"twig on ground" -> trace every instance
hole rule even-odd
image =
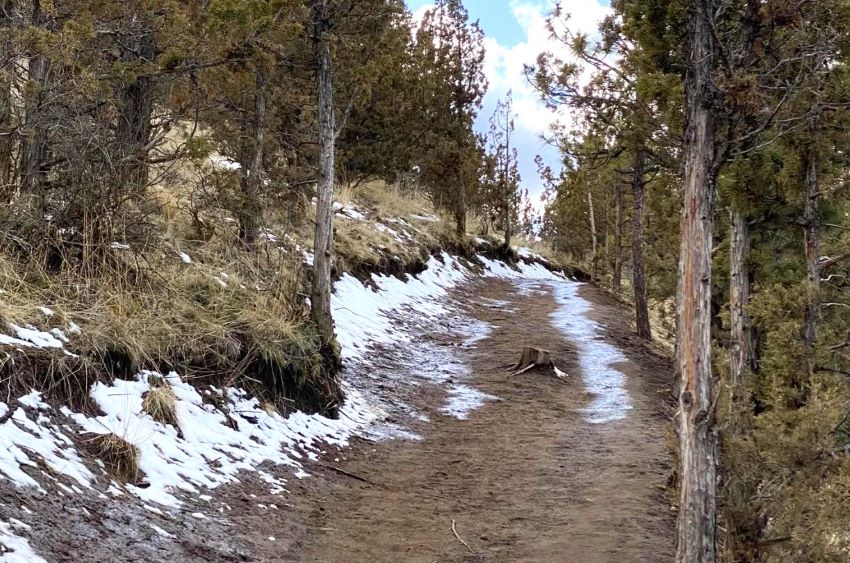
[[[536,367],[539,367],[535,364],[530,364],[524,368],[511,374],[512,377],[520,375]]]
[[[454,535],[461,544],[471,553],[475,553],[469,545],[469,544],[462,539],[459,535],[456,528],[456,521],[452,518],[451,525],[452,531]]]
[[[370,480],[355,474],[330,465],[324,464],[317,464],[321,467],[331,470],[340,474],[367,484],[375,486],[380,486],[380,485]]]

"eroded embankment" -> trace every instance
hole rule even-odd
[[[48,404],[37,391],[1,404],[0,491],[12,501],[0,504],[0,543],[6,547],[6,558],[61,560],[68,557],[98,560],[121,558],[152,561],[205,559],[213,560],[251,559],[257,547],[239,534],[225,534],[244,513],[263,515],[290,505],[288,491],[308,476],[328,450],[345,449],[353,437],[376,440],[394,437],[413,438],[434,414],[421,408],[417,396],[442,394],[438,411],[462,418],[491,398],[468,385],[469,365],[453,344],[480,339],[489,328],[450,304],[450,291],[482,275],[475,267],[444,254],[429,260],[427,270],[416,277],[371,276],[368,285],[344,276],[337,285],[333,303],[346,362],[345,385],[349,397],[337,420],[297,412],[284,417],[240,389],[197,384],[173,373],[140,372],[136,377],[95,384],[90,393],[95,412]],[[5,336],[3,343],[21,348],[49,346],[61,354],[73,354],[74,325],[47,330],[19,327],[14,336]],[[95,451],[104,436],[117,436],[133,449],[138,467],[129,483],[115,477],[119,472],[126,475],[126,459],[110,460]],[[164,387],[173,398],[176,424],[153,418],[143,405],[155,387]],[[492,276],[514,271],[484,258]],[[525,265],[529,271],[547,271],[538,265]],[[453,346],[433,345],[440,338]],[[271,533],[262,542],[278,542]]]

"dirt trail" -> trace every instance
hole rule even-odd
[[[461,420],[438,413],[445,397],[425,392],[431,421],[423,426],[421,441],[361,442],[335,464],[350,475],[314,468],[317,477],[293,484],[297,507],[277,521],[254,521],[257,536],[290,536],[284,541],[254,543],[261,559],[334,562],[385,561],[493,561],[648,562],[672,560],[673,516],[665,487],[671,468],[668,428],[663,406],[672,372],[668,361],[649,352],[630,337],[629,314],[597,290],[583,285],[579,293],[593,304],[592,317],[606,328],[605,339],[619,347],[629,359],[616,367],[627,376],[625,387],[633,406],[622,420],[600,424],[588,423],[582,410],[592,398],[584,390],[575,346],[550,324],[550,316],[557,308],[551,289],[544,284],[529,294],[508,281],[488,280],[464,288],[472,315],[495,326],[492,333],[468,350],[458,348],[458,354],[469,354],[472,386],[499,398]],[[568,384],[538,372],[510,378],[502,366],[517,357],[523,344],[549,348],[556,364],[571,376]],[[453,520],[459,537],[469,545],[468,550],[451,530]]]

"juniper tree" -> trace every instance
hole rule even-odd
[[[491,188],[490,192],[481,198],[491,204],[501,218],[504,235],[504,246],[509,249],[511,240],[517,227],[520,198],[519,189],[520,176],[518,170],[518,152],[512,141],[515,128],[515,116],[513,108],[512,94],[510,90],[504,99],[499,101],[490,120],[490,129],[488,135],[488,155],[492,160],[489,182]]]
[[[455,220],[457,235],[465,234],[468,207],[478,186],[481,154],[473,127],[487,85],[483,72],[484,56],[483,33],[477,22],[470,22],[468,14],[460,0],[438,0],[433,9],[426,11],[416,35],[416,59],[419,66],[418,91],[420,118],[417,123],[426,130],[415,132],[422,136],[425,148],[418,162],[423,183],[429,188],[432,199],[438,207],[451,212]]]

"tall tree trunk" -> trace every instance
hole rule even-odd
[[[586,194],[588,207],[590,230],[592,239],[591,272],[592,277],[597,277],[598,249],[598,244],[595,217],[591,187],[589,180],[586,184]]]
[[[335,120],[333,98],[333,83],[330,44],[328,33],[330,23],[329,0],[312,0],[311,4],[314,30],[314,49],[317,68],[317,112],[319,125],[320,163],[317,191],[316,221],[314,243],[314,259],[311,294],[311,317],[316,326],[325,358],[336,357],[334,350],[335,336],[330,304],[332,251],[333,239],[332,211],[334,186],[335,130]]]
[[[4,200],[12,195],[13,171],[13,142],[11,132],[13,128],[13,107],[11,94],[13,78],[12,73],[5,65],[0,71],[0,197]],[[13,45],[11,39],[11,30],[16,3],[12,0],[3,0],[0,6],[0,30],[6,38],[0,56],[4,60],[10,60],[13,55]]]
[[[610,243],[610,204],[608,200],[608,190],[606,189],[603,193],[603,198],[602,207],[604,211],[603,219],[604,227],[602,231],[602,262],[609,268],[611,264]]]
[[[20,164],[20,174],[22,189],[39,198],[42,208],[45,202],[44,186],[46,178],[46,172],[44,168],[47,157],[47,136],[43,113],[43,108],[49,68],[49,61],[40,53],[30,55],[28,63],[28,74],[29,80],[33,85],[33,94],[27,97],[25,105],[25,122],[23,128],[24,136],[21,149]],[[47,19],[41,8],[40,0],[33,0],[32,23],[34,27],[41,28],[45,26]]]
[[[267,113],[266,104],[266,87],[268,79],[268,74],[265,68],[258,67],[256,71],[254,105],[253,141],[251,145],[251,153],[250,166],[243,177],[242,185],[243,199],[239,219],[239,231],[240,239],[247,248],[253,249],[256,245],[262,213],[261,196],[266,120]]]
[[[136,195],[146,186],[148,178],[148,167],[147,160],[152,129],[151,122],[155,95],[156,79],[144,73],[122,86],[119,93],[120,109],[116,129],[118,152],[118,186],[132,188]],[[133,30],[122,37],[122,60],[129,64],[152,64],[156,57],[156,45],[153,31],[147,28],[147,22],[141,22],[138,29]]]
[[[512,101],[509,93],[507,109],[505,111],[505,123],[503,128],[505,137],[503,172],[503,184],[505,199],[505,248],[510,250],[511,240],[513,233],[512,219],[514,207],[514,203],[517,187],[512,180],[511,174],[512,162],[512,149],[511,141],[513,128],[512,107]]]
[[[467,217],[466,188],[462,184],[458,189],[458,200],[456,204],[454,215],[456,226],[456,233],[458,237],[464,237],[466,233],[467,229],[466,221]]]
[[[648,307],[648,301],[643,254],[643,220],[644,198],[644,174],[645,170],[644,151],[639,147],[635,152],[633,167],[633,179],[632,184],[633,196],[633,279],[636,322],[636,329],[639,337],[651,341],[651,331]]]
[[[681,386],[679,398],[678,425],[680,444],[680,498],[677,528],[677,547],[676,562],[681,563],[716,563],[716,444],[710,350],[712,247],[715,181],[714,174],[715,160],[716,120],[712,106],[713,92],[712,78],[717,50],[711,27],[716,9],[716,0],[689,0],[689,53],[686,83],[686,128],[684,142],[683,210],[681,218],[679,275],[677,307],[678,332],[676,364]]]
[[[621,288],[623,256],[623,247],[622,242],[623,232],[622,228],[623,218],[623,203],[622,184],[618,179],[615,183],[615,225],[614,248],[614,262],[613,269],[612,288],[615,292],[619,292]]]
[[[744,379],[750,363],[750,327],[746,309],[749,298],[749,276],[747,266],[747,259],[749,251],[749,237],[747,221],[743,213],[735,209],[730,209],[731,234],[730,253],[730,374],[730,408],[733,415],[732,420],[737,421],[741,413],[744,388]]]
[[[508,179],[508,175],[506,172],[504,180],[506,183],[504,188],[505,194],[505,199],[504,236],[504,242],[506,250],[510,248],[513,231],[512,218],[511,194],[509,193],[509,189],[507,185]]]
[[[803,160],[805,196],[803,216],[805,255],[807,276],[806,281],[806,301],[804,313],[804,324],[803,337],[809,374],[812,370],[812,356],[817,338],[817,329],[820,301],[820,285],[821,269],[819,264],[820,244],[819,234],[820,220],[820,212],[819,207],[820,199],[818,179],[818,159],[814,148],[809,147],[804,150]]]

